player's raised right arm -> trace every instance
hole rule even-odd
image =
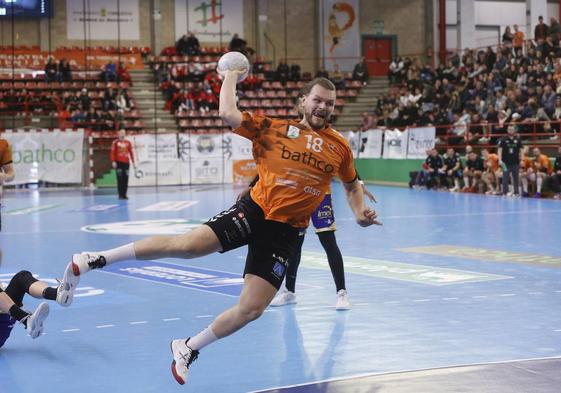
[[[219,111],[219,115],[224,122],[233,128],[237,128],[241,125],[242,119],[242,114],[237,107],[236,102],[236,86],[239,75],[245,71],[226,71],[223,73],[224,79],[220,90]]]

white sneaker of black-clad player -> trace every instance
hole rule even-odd
[[[44,320],[48,317],[49,313],[49,306],[46,302],[42,302],[32,314],[28,317],[26,322],[27,326],[26,330],[31,338],[34,339],[38,338],[43,332],[43,324]]]
[[[348,299],[348,295],[346,290],[342,289],[337,292],[337,295],[336,310],[341,311],[351,310],[351,305]]]
[[[289,291],[285,288],[282,288],[282,289],[278,291],[276,295],[273,299],[270,304],[270,306],[275,307],[283,306],[292,304],[296,304],[297,302],[295,293]]]
[[[191,349],[187,344],[190,339],[178,339],[172,341],[170,345],[173,356],[173,360],[171,366],[171,370],[174,377],[177,382],[182,385],[186,382],[189,372],[189,368],[192,362],[196,360],[200,351]]]
[[[79,280],[79,276],[75,276],[72,271],[71,262],[65,270],[64,276],[62,281],[60,281],[57,289],[56,302],[63,307],[67,307],[71,305],[73,301],[74,293],[77,287]]]

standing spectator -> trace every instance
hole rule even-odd
[[[175,46],[176,53],[180,55],[187,55],[187,35],[184,34],[176,43]]]
[[[549,36],[551,36],[554,42],[557,43],[559,42],[561,31],[561,26],[554,16],[550,18]]]
[[[300,81],[301,77],[301,69],[300,65],[296,64],[292,64],[290,67],[290,80],[295,82]]]
[[[130,162],[132,162],[134,169],[135,161],[131,142],[125,139],[126,133],[125,129],[120,129],[118,133],[118,139],[113,141],[111,149],[111,159],[113,168],[116,170],[116,174],[118,186],[119,199],[128,200],[127,193]]]
[[[0,138],[0,206],[1,208],[2,192],[3,183],[12,181],[15,177],[14,166],[13,167],[12,154],[11,147],[9,143],[6,139]],[[0,217],[0,232],[1,230],[1,215]]]
[[[63,59],[60,60],[58,67],[58,78],[59,82],[67,82],[72,81],[72,72],[71,67],[67,60],[63,58]]]
[[[352,77],[353,80],[358,80],[362,82],[364,86],[365,85],[369,82],[368,81],[369,76],[368,69],[366,62],[365,57],[361,57],[361,61],[355,65],[353,70]]]
[[[498,154],[500,162],[504,163],[506,169],[503,171],[502,188],[503,195],[512,195],[519,196],[519,179],[520,163],[522,156],[521,152],[522,150],[522,144],[519,136],[515,134],[515,130],[513,125],[509,125],[507,129],[507,135],[501,138],[498,145]],[[513,193],[509,193],[509,182],[510,176],[512,176],[513,184]]]
[[[238,33],[235,33],[232,38],[229,45],[229,51],[237,51],[243,53],[247,52],[246,51],[246,45],[247,45],[246,41],[239,37]]]
[[[188,32],[188,36],[186,40],[186,46],[185,44],[186,53],[187,55],[192,56],[196,56],[200,54],[200,44],[198,38],[192,32]]]
[[[560,199],[561,195],[561,145],[558,148],[558,154],[556,158],[553,166],[553,170],[551,176],[547,177],[546,182],[547,186],[550,190],[554,192],[554,199]]]
[[[519,26],[515,24],[514,27],[513,47],[515,51],[523,49],[525,37],[523,32],[519,30]]]
[[[90,110],[91,104],[91,99],[86,88],[81,89],[81,94],[79,98],[79,102],[78,102],[81,107],[83,111],[87,112]]]
[[[57,66],[58,65],[54,62],[52,57],[51,56],[48,60],[47,65],[46,63],[44,71],[45,73],[45,81],[48,83],[53,82],[56,80],[58,71]]]
[[[534,38],[538,44],[539,45],[541,45],[549,34],[549,28],[543,21],[543,16],[539,16],[538,20],[538,24],[535,27],[534,34]]]
[[[329,74],[327,70],[324,70],[326,69],[322,67],[316,72],[315,77],[316,78],[324,78],[329,79]]]
[[[502,44],[507,47],[511,47],[513,43],[514,35],[511,31],[510,26],[506,26],[505,30],[502,37]]]

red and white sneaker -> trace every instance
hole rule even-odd
[[[173,360],[171,366],[171,370],[174,377],[177,382],[182,385],[186,382],[189,372],[189,368],[192,362],[196,360],[200,351],[191,349],[187,344],[189,340],[189,337],[187,340],[183,339],[172,340],[170,344],[173,357]]]

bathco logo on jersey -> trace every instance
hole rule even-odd
[[[311,152],[305,152],[303,153],[291,150],[285,146],[283,146],[281,156],[282,159],[302,162],[304,164],[320,170],[326,173],[331,173],[334,171],[334,167],[330,164],[322,160],[316,155]]]

